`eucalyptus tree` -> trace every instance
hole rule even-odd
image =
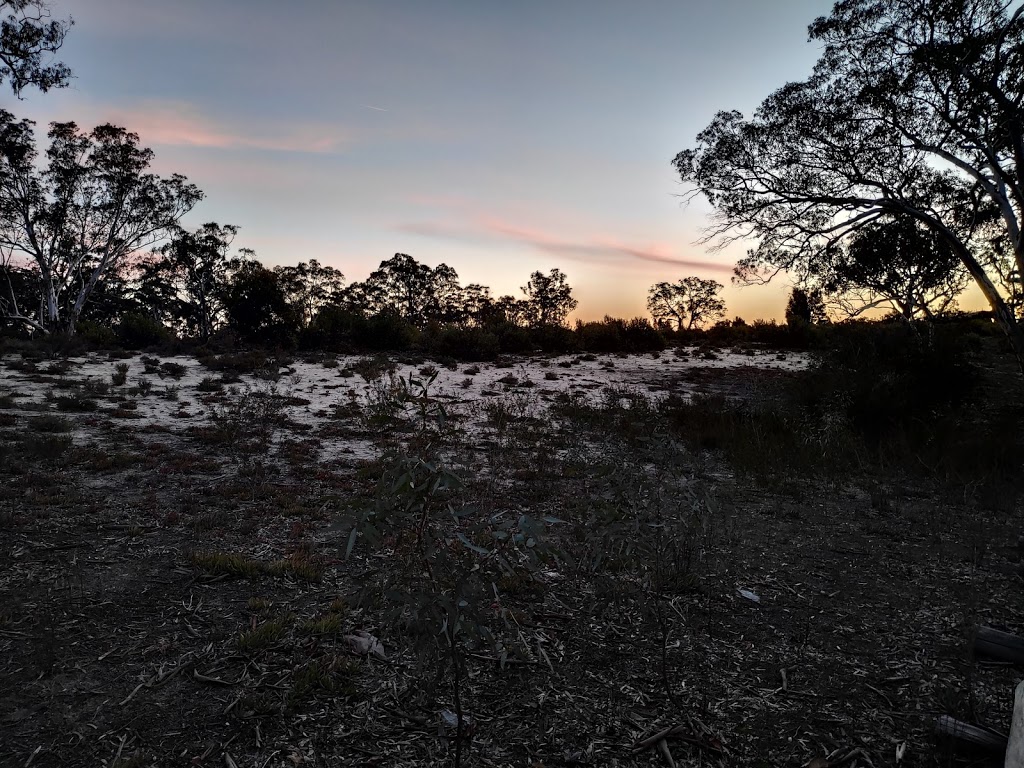
[[[308,262],[301,262],[294,266],[279,266],[274,269],[287,300],[294,308],[296,317],[302,328],[308,327],[322,308],[338,303],[345,286],[345,278],[343,273],[334,267],[320,264],[318,260],[312,259]]]
[[[65,64],[51,60],[52,56],[59,51],[73,22],[70,18],[66,21],[53,19],[48,3],[41,0],[3,0],[0,4],[0,82],[8,81],[15,95],[19,97],[26,87],[33,86],[44,92],[52,88],[65,87],[71,76],[71,71]]]
[[[941,237],[980,289],[1007,334],[1024,369],[1024,334],[994,273],[979,254],[978,236],[992,225],[999,229],[1019,275],[1024,264],[1024,237],[1021,225],[1024,197],[1024,7],[1008,0],[839,0],[828,15],[810,24],[809,37],[824,49],[809,78],[783,86],[766,98],[749,119],[735,111],[721,111],[697,137],[696,147],[678,153],[673,162],[682,180],[707,197],[716,213],[707,238],[722,243],[751,236],[758,243],[736,267],[739,280],[763,281],[784,270],[793,271],[799,280],[813,273],[831,247],[881,219],[908,219]]]
[[[820,290],[816,289],[808,289],[797,286],[792,288],[785,312],[786,324],[791,327],[805,326],[810,324],[827,322],[828,318],[824,302]]]
[[[399,253],[390,259],[381,262],[378,268],[365,281],[351,284],[339,293],[338,304],[370,316],[390,312],[396,313],[411,325],[422,326],[428,323],[467,323],[490,302],[489,289],[475,284],[460,286],[458,273],[451,267],[442,263],[433,269],[408,255]]]
[[[226,297],[232,278],[255,255],[250,249],[240,249],[232,255],[231,246],[238,232],[238,226],[209,222],[193,231],[175,228],[168,242],[158,250],[155,259],[142,262],[139,268],[139,293],[150,301],[166,321],[177,326],[187,335],[196,336],[205,341],[227,322]]]
[[[578,305],[578,301],[572,296],[572,289],[565,274],[558,269],[552,269],[548,274],[538,271],[533,272],[527,284],[521,288],[526,297],[518,307],[518,311],[525,317],[526,323],[533,326],[562,325],[567,317]]]
[[[202,198],[202,192],[178,173],[165,180],[149,171],[154,152],[139,146],[139,136],[109,123],[83,133],[74,122],[51,123],[44,167],[39,167],[32,120],[17,120],[11,113],[0,109],[0,265],[29,263],[38,274],[39,311],[29,314],[24,307],[7,306],[9,318],[39,331],[72,333],[87,301],[107,274],[137,252],[151,247],[173,230],[180,218]]]
[[[922,227],[909,218],[871,223],[856,231],[848,240],[829,249],[822,284],[834,305],[851,317],[876,308],[888,308],[904,319],[929,318],[956,308],[957,297],[967,288],[969,276],[948,242],[939,235]]]
[[[677,330],[689,330],[723,317],[725,312],[725,304],[718,295],[723,286],[716,281],[690,276],[673,283],[659,282],[650,289],[647,303],[648,309],[656,323],[661,324],[675,325]]]

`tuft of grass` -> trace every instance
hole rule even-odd
[[[357,661],[341,656],[336,656],[329,659],[314,660],[296,669],[293,674],[292,686],[288,697],[290,706],[294,707],[316,693],[322,692],[345,696],[352,696],[357,692],[354,683],[355,675],[361,667]]]
[[[267,563],[251,558],[239,553],[207,552],[196,552],[191,555],[191,563],[197,568],[213,576],[226,576],[253,579],[263,576],[279,578],[291,577],[302,581],[317,582],[322,578],[323,568],[320,564],[303,557],[295,555]]]
[[[247,601],[247,609],[254,613],[263,614],[269,611],[272,606],[272,602],[268,599],[256,596],[253,596]]]
[[[251,653],[268,648],[282,641],[286,635],[291,618],[288,614],[266,621],[251,630],[243,631],[239,636],[237,642],[238,649],[244,653]]]
[[[224,388],[224,383],[220,380],[209,377],[204,377],[196,386],[196,390],[200,392],[223,392]]]
[[[105,396],[109,393],[110,385],[104,381],[92,378],[87,378],[81,385],[81,392],[94,396]]]
[[[70,435],[48,434],[40,435],[26,435],[21,442],[21,453],[24,458],[49,459],[61,457],[73,447],[73,442]]]
[[[262,563],[239,553],[205,552],[195,552],[190,558],[193,566],[211,575],[218,576],[231,576],[251,579],[256,578],[266,572],[266,566]]]
[[[187,366],[179,363],[171,362],[164,362],[159,366],[160,374],[168,376],[175,379],[179,379],[183,377],[187,371]]]
[[[298,580],[312,582],[319,582],[323,574],[323,568],[320,564],[303,557],[292,556],[284,559],[276,560],[267,565],[266,571],[269,575],[281,578],[290,576]]]
[[[317,618],[306,619],[299,627],[300,631],[306,634],[317,636],[334,635],[339,633],[342,628],[342,616],[338,613],[328,613],[327,615]]]
[[[92,412],[97,410],[99,406],[97,401],[91,398],[86,397],[79,393],[74,393],[66,395],[56,395],[53,399],[58,409],[65,412]]]
[[[130,370],[130,365],[124,362],[116,364],[114,373],[111,374],[111,381],[114,386],[122,386],[126,383],[128,371]]]
[[[376,356],[363,358],[356,362],[350,365],[351,370],[360,376],[369,383],[380,379],[395,370],[395,363],[384,355],[378,355]]]
[[[66,418],[51,414],[45,414],[29,420],[28,424],[31,431],[50,434],[71,432],[72,427],[71,423]]]
[[[44,368],[42,372],[46,374],[62,376],[66,375],[71,369],[73,367],[71,362],[67,360],[58,360],[51,363]]]

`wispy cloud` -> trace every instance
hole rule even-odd
[[[624,242],[614,237],[597,236],[583,240],[570,240],[541,230],[519,226],[491,216],[479,216],[469,223],[411,222],[399,226],[399,230],[434,238],[473,243],[514,244],[526,245],[539,251],[582,262],[618,262],[636,260],[678,266],[706,271],[732,272],[732,265],[682,257],[666,244],[636,244]]]
[[[171,102],[149,102],[132,108],[109,110],[105,119],[128,126],[141,137],[146,144],[224,149],[253,149],[280,152],[330,153],[344,150],[353,140],[352,135],[337,127],[311,123],[266,123],[256,127],[240,128],[203,114],[192,104]]]

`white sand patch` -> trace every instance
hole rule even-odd
[[[485,404],[504,398],[516,409],[543,418],[551,400],[563,393],[572,393],[594,401],[613,388],[659,398],[670,392],[685,395],[707,387],[687,382],[687,375],[706,368],[793,371],[807,367],[806,355],[773,351],[719,352],[708,358],[691,348],[684,357],[674,354],[526,357],[500,367],[495,363],[459,364],[454,370],[428,362],[417,364],[396,364],[391,377],[423,383],[433,374],[429,395],[464,418],[463,427],[473,438],[483,434],[487,417]],[[76,441],[94,438],[88,417],[115,417],[136,433],[179,433],[191,427],[209,425],[217,405],[217,393],[197,389],[205,379],[219,380],[222,373],[205,367],[191,356],[160,357],[160,363],[182,366],[181,376],[170,376],[165,369],[147,373],[141,355],[120,361],[96,354],[69,359],[70,367],[64,375],[45,373],[49,363],[40,363],[36,372],[11,368],[21,362],[15,357],[0,358],[0,396],[14,392],[18,410],[58,412],[48,395],[79,391],[100,401],[100,412],[65,414],[76,426]],[[372,437],[342,432],[360,432],[358,413],[365,409],[389,378],[369,382],[350,368],[366,358],[340,355],[337,367],[300,361],[280,370],[276,382],[243,373],[239,383],[224,386],[228,399],[253,392],[301,399],[283,407],[284,416],[301,427],[290,436],[301,440],[305,436],[321,439],[320,461],[350,465],[376,456]],[[112,377],[119,362],[129,366],[125,385],[112,386]]]

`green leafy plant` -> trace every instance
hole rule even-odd
[[[372,501],[354,514],[346,548],[346,558],[356,554],[357,545],[388,553],[397,567],[363,587],[362,602],[385,607],[385,622],[394,629],[406,631],[423,667],[434,666],[439,681],[447,674],[451,683],[456,723],[454,763],[460,766],[466,726],[463,697],[467,654],[478,646],[490,647],[503,660],[509,652],[503,634],[505,616],[497,583],[504,577],[511,579],[538,568],[544,548],[545,523],[525,515],[485,514],[462,498],[463,482],[445,463],[436,439],[443,434],[448,415],[445,408],[431,397],[429,389],[437,373],[422,381],[414,376],[392,380],[391,412],[402,414],[413,430],[406,443],[390,447],[382,459],[384,469]]]

